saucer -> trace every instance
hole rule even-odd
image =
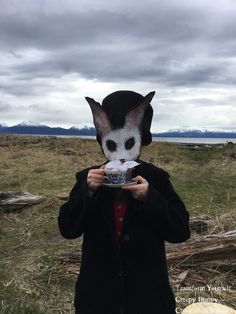
[[[119,188],[123,186],[126,186],[133,185],[137,184],[137,182],[130,180],[125,181],[127,182],[121,183],[112,183],[107,180],[105,180],[103,184],[105,186],[113,188]]]

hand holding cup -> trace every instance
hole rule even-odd
[[[87,182],[88,188],[90,192],[95,192],[99,186],[100,187],[103,184],[104,180],[104,170],[105,166],[104,165],[97,169],[90,169],[87,176]]]
[[[131,192],[134,199],[139,200],[144,200],[146,197],[148,192],[149,184],[147,180],[141,176],[137,176],[131,179],[136,182],[138,183],[135,185],[122,186],[123,191],[124,190],[127,190]]]

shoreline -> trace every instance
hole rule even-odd
[[[232,144],[232,145],[236,144],[236,138],[217,138],[211,137],[207,138],[203,137],[196,138],[198,137],[161,137],[153,136],[152,138],[152,142],[160,142],[169,143],[192,146],[193,145],[228,145]],[[96,136],[84,135],[65,135],[43,134],[22,134],[0,133],[0,138],[6,136],[6,137],[17,136],[29,137],[50,138],[63,138],[67,139],[72,138],[89,139],[96,140]]]

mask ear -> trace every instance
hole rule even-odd
[[[100,104],[93,99],[88,97],[85,97],[86,101],[89,103],[93,116],[94,125],[95,125],[97,132],[99,135],[99,136],[103,137],[108,133],[111,131],[111,126],[106,113],[104,111]]]
[[[134,108],[127,113],[125,120],[125,126],[130,128],[135,127],[139,127],[141,126],[145,110],[147,108],[151,101],[155,93],[154,91],[146,95],[142,101]]]

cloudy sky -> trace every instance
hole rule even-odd
[[[236,0],[148,0],[144,1],[128,0],[109,1],[105,0],[0,0],[0,124],[12,125],[25,121],[64,127],[92,125],[92,114],[83,96],[90,96],[100,102],[108,94],[116,90],[124,89],[133,90],[144,95],[155,89],[156,95],[152,103],[155,112],[152,127],[153,132],[179,128],[192,128],[228,131],[236,131]]]

